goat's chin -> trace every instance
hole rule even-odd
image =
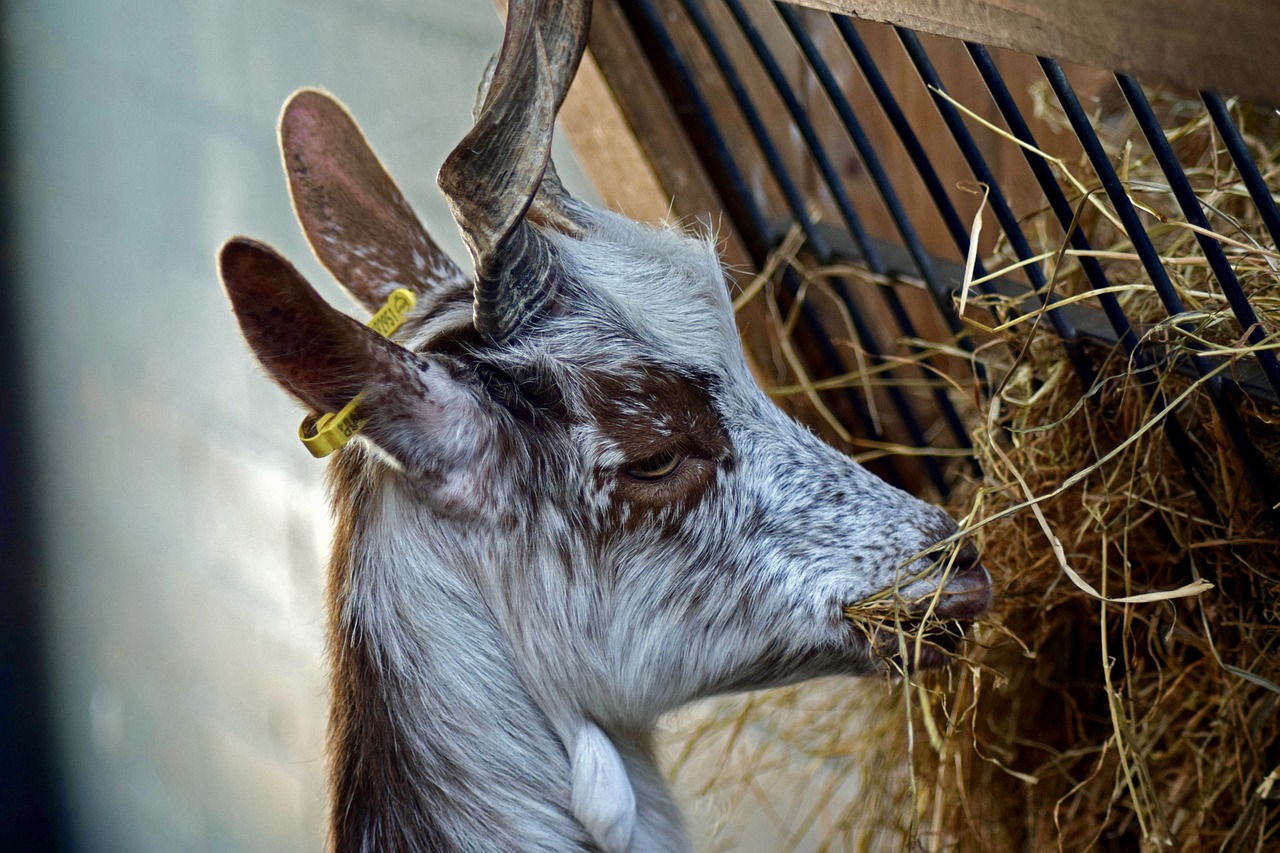
[[[819,678],[835,676],[865,676],[883,674],[884,670],[877,655],[865,640],[858,639],[851,643],[833,644],[805,651],[793,651],[784,657],[763,659],[720,680],[706,692],[713,695],[737,693],[754,690],[784,687]]]
[[[930,619],[927,623],[903,619],[892,625],[871,626],[850,621],[845,621],[843,641],[804,651],[764,659],[722,680],[708,692],[718,694],[787,686],[818,678],[900,675],[944,667],[953,661],[962,641],[967,623]]]

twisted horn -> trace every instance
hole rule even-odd
[[[513,2],[509,5],[503,44],[474,126],[447,159],[437,179],[476,264],[475,319],[478,331],[487,339],[500,344],[549,303],[552,293],[550,245],[525,219],[547,175],[554,120],[579,64],[589,30],[590,0],[542,0],[538,2]],[[555,179],[547,189],[552,211],[564,192]]]

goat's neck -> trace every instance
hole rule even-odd
[[[476,588],[463,574],[433,560],[430,546],[412,538],[419,520],[400,513],[394,486],[375,482],[347,459],[335,468],[339,531],[331,570],[333,698],[330,735],[332,759],[332,845],[336,851],[500,850],[593,851],[599,849],[571,809],[571,768],[563,734],[525,688],[510,656],[505,636]],[[638,807],[630,851],[679,850],[687,846],[676,808],[652,759],[649,730],[608,733],[623,760]]]

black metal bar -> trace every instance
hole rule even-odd
[[[896,99],[862,41],[849,17],[833,14],[831,18],[873,94],[901,142],[943,221],[945,228],[955,244],[960,258],[966,257],[969,241],[969,231],[957,211],[922,145]],[[988,275],[979,258],[975,265],[975,277],[982,278]]]
[[[943,283],[930,256],[925,249],[899,198],[893,185],[866,133],[826,62],[793,8],[784,2],[775,2],[775,7],[823,88],[829,101],[849,136],[904,242],[905,246],[934,299],[935,304],[951,332],[956,335],[963,331],[963,325],[955,315],[951,300],[952,290]],[[971,344],[966,338],[962,338],[963,344]]]
[[[1235,123],[1231,118],[1227,108],[1221,97],[1208,91],[1199,93],[1243,180],[1276,248],[1280,249],[1280,215],[1270,190],[1267,186]]]
[[[757,108],[742,83],[728,54],[701,6],[700,0],[680,0],[682,5],[716,65],[751,133],[760,152],[785,198],[792,216],[802,229],[807,242],[823,258],[829,254],[829,248],[810,219],[804,198],[782,160]],[[848,312],[862,347],[875,365],[885,365],[874,331],[868,327],[844,282],[838,279],[828,279],[828,283]],[[898,412],[913,444],[918,447],[930,446],[913,411],[901,388],[891,383],[883,389]],[[936,458],[925,456],[920,461],[935,487],[945,494],[947,487],[942,468]],[[885,369],[884,375],[892,379],[892,372]]]
[[[966,43],[966,48],[1005,122],[1013,136],[1026,145],[1039,149],[1034,137],[985,47],[972,43]],[[1023,148],[1023,155],[1064,232],[1069,234],[1070,243],[1075,250],[1088,251],[1092,248],[1086,236],[1080,229],[1070,227],[1076,214],[1045,159]],[[1119,341],[1125,346],[1126,352],[1131,352],[1137,347],[1138,340],[1130,322],[1114,294],[1105,293],[1098,296],[1099,302],[1111,323]],[[1104,289],[1110,284],[1096,258],[1083,255],[1078,260],[1092,289]]]
[[[737,0],[722,0],[762,66],[793,120],[835,202],[860,254],[872,269],[883,273],[884,265],[867,236],[866,230],[809,118],[771,52],[761,37],[755,25]],[[734,70],[731,65],[721,67],[722,73],[729,74]],[[709,27],[709,23],[699,6],[698,14]],[[728,60],[727,54],[713,50],[713,55],[722,55]],[[695,1],[686,5],[697,6]]]
[[[629,19],[637,37],[642,38],[650,56],[664,60],[655,67],[668,91],[678,92],[681,97],[671,99],[673,107],[693,139],[731,217],[745,233],[745,237],[763,237],[771,232],[770,224],[752,201],[753,196],[749,184],[743,175],[720,128],[711,117],[711,110],[696,84],[692,73],[667,33],[661,17],[650,0],[638,0],[621,8],[632,11],[634,17]]]
[[[838,208],[842,218],[864,261],[874,274],[889,277],[889,270],[866,230],[806,110],[751,19],[737,0],[724,0],[727,6],[786,107]],[[954,439],[964,448],[972,447],[965,427],[944,388],[935,387],[931,394]],[[876,287],[903,335],[913,339],[920,337],[913,321],[893,288]],[[921,247],[922,271],[927,269],[932,279],[936,280],[931,263]],[[864,156],[874,157],[864,136],[859,151]],[[961,330],[960,322],[948,314],[953,334]],[[881,193],[887,192],[896,199],[886,177]],[[941,295],[946,296],[945,307],[950,310],[949,295],[944,287]],[[916,446],[926,445],[922,430],[917,429],[921,443]],[[918,353],[924,352],[917,345],[911,351]]]
[[[901,27],[894,28],[914,66],[929,90],[934,103],[975,178],[988,188],[988,200],[1001,227],[1020,261],[1026,262],[1024,269],[1042,306],[1051,305],[1057,301],[1055,295],[1049,292],[1048,281],[1040,265],[1030,261],[1036,256],[1022,232],[1018,221],[980,150],[955,106],[944,96],[946,89],[919,40],[913,32]],[[1057,312],[1049,310],[1043,314],[1061,340],[1069,361],[1086,388],[1091,388],[1096,380],[1096,372],[1077,344],[1070,342],[1068,332]]]
[[[1116,79],[1166,177],[1187,222],[1206,231],[1212,230],[1196,195],[1140,86],[1129,75],[1117,74]],[[1203,233],[1196,232],[1195,236],[1247,340],[1256,347],[1266,340],[1261,324],[1219,242]],[[1273,389],[1280,397],[1280,365],[1273,351],[1258,349],[1254,354]]]
[[[727,86],[775,182],[782,193],[794,219],[807,231],[805,235],[810,248],[821,257],[829,255],[829,248],[815,231],[812,235],[806,202],[798,187],[790,179],[777,147],[773,144],[760,114],[733,68],[732,63],[697,0],[680,0],[681,5],[710,53],[720,75]]]
[[[1100,292],[1097,298],[1131,365],[1131,370],[1158,410],[1165,408],[1166,400],[1158,385],[1151,360],[1139,349],[1139,341],[1126,314],[1113,294]],[[1040,151],[1035,138],[986,48],[973,43],[966,43],[967,50],[1011,133],[1025,145]],[[1076,215],[1045,159],[1023,147],[1024,157],[1072,246],[1077,250],[1089,251],[1091,246],[1085,234],[1072,226]],[[1180,420],[1173,413],[1163,422],[1166,435],[1207,513],[1212,517],[1217,512],[1198,464],[1198,453]],[[1082,256],[1078,259],[1090,285],[1095,290],[1105,289],[1110,284],[1096,258]]]
[[[1052,59],[1040,58],[1039,62],[1065,113],[1083,147],[1155,289],[1170,317],[1183,313],[1183,306],[1149,237],[1061,67]],[[1206,393],[1222,421],[1229,439],[1244,463],[1246,475],[1268,509],[1273,522],[1280,526],[1280,514],[1275,509],[1280,502],[1280,493],[1266,475],[1265,463],[1249,438],[1235,408],[1225,396],[1219,377],[1209,375],[1209,369],[1195,352],[1196,346],[1189,341],[1187,358],[1197,373],[1205,382]]]
[[[1095,171],[1140,259],[1163,305],[1170,315],[1181,314],[1184,307],[1126,192],[1064,73],[1055,61],[1041,58],[1040,63],[1045,74]]]
[[[667,32],[665,23],[651,0],[634,0],[623,7],[635,33],[655,63],[654,67],[687,131],[703,155],[703,162],[738,225],[756,264],[761,266],[766,262],[774,237],[773,229],[754,201],[754,196],[714,119],[712,111],[681,54]],[[809,304],[803,302],[801,319],[828,364],[844,363]],[[841,396],[853,410],[869,435],[880,435],[861,395],[845,388]],[[876,468],[892,485],[903,486],[904,480],[894,459],[886,456]],[[784,285],[795,291],[794,273],[784,274]]]

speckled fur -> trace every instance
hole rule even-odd
[[[682,851],[689,841],[653,756],[652,733],[658,716],[700,697],[836,674],[882,673],[885,664],[841,610],[927,566],[921,554],[956,529],[945,513],[885,484],[784,416],[756,386],[744,362],[719,261],[710,242],[673,229],[647,227],[555,194],[556,213],[529,226],[553,289],[542,309],[497,343],[476,333],[471,286],[427,236],[343,109],[321,92],[300,92],[285,109],[281,134],[298,214],[318,255],[363,304],[374,306],[395,286],[418,290],[419,306],[393,343],[330,308],[282,257],[243,237],[223,246],[222,278],[247,341],[271,376],[312,411],[336,410],[359,391],[368,425],[332,462],[331,485],[338,527],[330,570],[332,847],[338,853],[437,851]],[[674,457],[683,460],[671,475],[650,481],[631,473]]]
[[[402,804],[398,820],[429,819],[458,849],[593,850],[570,805],[570,769],[566,754],[585,720],[608,734],[624,761],[638,805],[629,850],[682,850],[688,845],[651,755],[649,736],[658,715],[700,697],[836,673],[862,674],[881,670],[875,654],[841,617],[841,607],[896,583],[907,561],[955,529],[945,514],[883,483],[785,417],[756,386],[743,361],[718,261],[709,244],[676,232],[645,228],[610,214],[582,209],[577,216],[591,225],[580,240],[551,235],[561,265],[556,310],[506,346],[465,350],[455,393],[469,395],[464,422],[451,413],[439,427],[455,436],[424,435],[411,419],[393,419],[401,435],[382,437],[383,446],[423,445],[423,454],[451,454],[451,443],[466,435],[467,459],[445,476],[418,477],[412,465],[361,445],[344,452],[334,484],[340,494],[364,482],[358,511],[339,498],[344,529],[333,572],[347,577],[337,618],[341,637],[357,636],[380,676],[406,688],[385,696],[412,800]],[[601,425],[592,386],[606,378],[643,385],[660,375],[704,389],[725,444],[719,458],[700,460],[705,478],[650,508],[619,497],[628,457]],[[467,302],[459,298],[455,308],[416,328],[407,345],[429,359],[434,343],[470,320]],[[673,413],[658,406],[620,413],[661,438],[672,433]],[[536,398],[516,407],[496,401],[525,395],[521,383],[533,383],[564,407],[556,419],[538,417]],[[414,778],[448,767],[449,790],[414,786]],[[422,368],[424,386],[439,387],[429,364]],[[337,745],[359,753],[361,743]]]

